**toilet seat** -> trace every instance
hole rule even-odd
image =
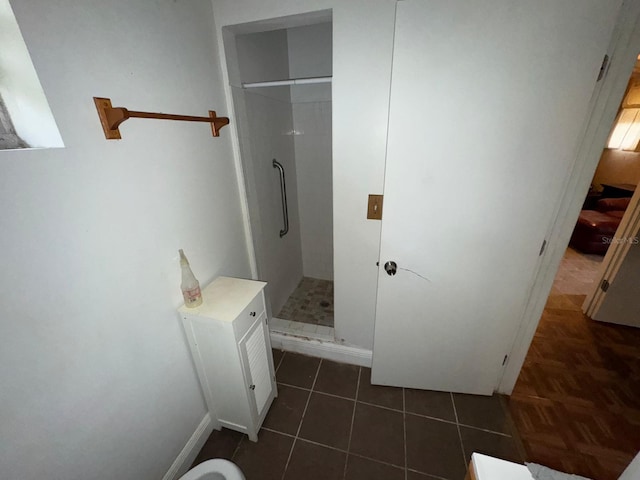
[[[178,480],[246,480],[242,472],[236,464],[224,459],[212,459],[204,462],[191,469],[183,476]]]

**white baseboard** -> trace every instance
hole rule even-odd
[[[209,413],[207,413],[202,420],[196,429],[163,478],[163,480],[176,480],[187,472],[214,428],[214,424]]]
[[[371,367],[372,359],[372,351],[357,347],[339,344],[340,343],[312,339],[305,337],[277,332],[270,332],[271,344],[273,348],[294,352],[344,363],[367,367]]]

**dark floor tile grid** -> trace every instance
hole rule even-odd
[[[224,429],[213,433],[194,464],[216,456],[230,458],[239,465],[248,480],[291,479],[363,480],[390,479],[425,479],[462,480],[471,452],[477,451],[521,463],[523,458],[516,439],[512,438],[507,410],[499,398],[465,396],[370,385],[370,369],[345,365],[295,354],[274,351],[279,393],[266,418],[257,443],[250,442],[245,436]]]

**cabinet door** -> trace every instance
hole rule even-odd
[[[246,378],[250,382],[249,387],[253,394],[255,402],[257,418],[259,417],[269,399],[272,389],[269,355],[265,334],[265,330],[262,324],[265,320],[264,316],[253,325],[240,344],[240,349],[246,369]]]

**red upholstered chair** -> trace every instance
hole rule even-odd
[[[620,223],[625,211],[629,204],[631,198],[608,198],[597,201],[596,210],[582,210],[570,241],[570,245],[584,253],[605,254],[610,243]]]

